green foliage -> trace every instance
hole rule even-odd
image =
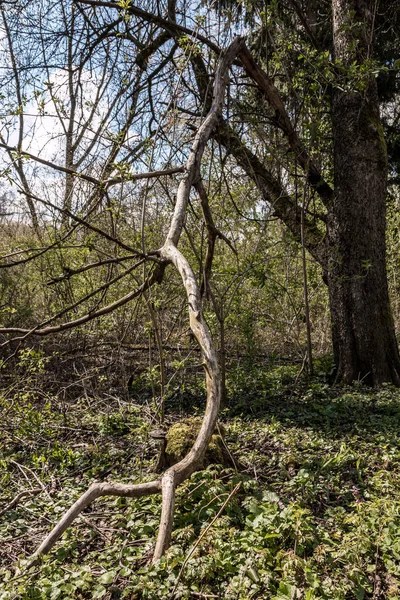
[[[157,496],[133,500],[108,498],[97,502],[78,519],[39,567],[24,571],[24,561],[51,525],[43,517],[55,522],[94,478],[110,477],[119,481],[145,480],[158,452],[148,437],[149,423],[140,404],[95,400],[92,405],[82,398],[70,405],[66,425],[61,403],[56,397],[45,402],[32,392],[28,401],[22,396],[2,401],[2,412],[8,416],[1,456],[2,506],[11,500],[27,484],[21,470],[31,469],[50,493],[25,498],[0,519],[0,533],[3,543],[0,600],[58,599],[83,600],[94,598],[169,599],[185,559],[197,543],[183,570],[175,597],[190,599],[192,592],[238,600],[269,598],[273,599],[344,600],[375,597],[396,600],[400,592],[400,436],[399,391],[388,386],[374,392],[360,386],[346,389],[328,388],[325,379],[331,367],[328,358],[316,365],[317,376],[311,381],[298,377],[299,365],[272,366],[268,371],[254,368],[251,377],[235,387],[241,416],[232,416],[233,406],[225,411],[225,440],[239,470],[212,465],[194,475],[178,489],[171,550],[156,566],[149,562],[159,524],[160,500]],[[242,485],[198,544],[198,540],[238,482]],[[247,387],[257,408],[257,415],[239,402]],[[186,418],[183,422],[193,435],[199,420]]]

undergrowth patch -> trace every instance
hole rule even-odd
[[[0,467],[1,497],[0,510],[11,502],[20,491],[38,490],[24,497],[0,517],[1,600],[22,599],[52,600],[202,598],[294,600],[396,599],[400,597],[400,392],[388,386],[373,392],[360,385],[344,389],[330,388],[322,371],[313,381],[298,378],[299,367],[288,366],[248,372],[237,370],[227,384],[232,398],[221,415],[226,431],[225,442],[237,468],[213,465],[195,474],[178,489],[172,547],[156,567],[150,563],[160,516],[160,499],[156,497],[137,499],[102,499],[88,508],[65,534],[42,564],[26,570],[24,562],[51,527],[93,480],[142,481],[154,478],[157,448],[148,433],[155,423],[156,410],[149,401],[143,404],[115,397],[74,399],[68,402],[30,389],[9,391],[1,400],[2,437]],[[169,414],[172,423],[179,415]]]

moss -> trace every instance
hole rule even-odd
[[[386,162],[387,160],[387,147],[384,130],[383,125],[380,119],[371,113],[368,118],[369,122],[373,127],[378,135],[379,143],[381,149],[384,155]]]
[[[176,423],[168,430],[166,437],[167,443],[166,450],[167,460],[170,465],[174,464],[183,458],[189,451],[194,443],[201,426],[202,419],[198,417],[190,417]],[[227,457],[227,453],[220,434],[213,434],[203,462],[203,466],[214,463],[226,464],[229,460]],[[220,424],[219,429],[222,434],[224,434],[223,428]]]
[[[377,120],[376,127],[380,142],[381,147],[385,155],[385,159],[387,160],[387,147],[384,130],[381,120]]]

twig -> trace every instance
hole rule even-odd
[[[111,541],[111,538],[104,533],[99,527],[88,519],[81,516],[81,519],[83,523],[88,526],[94,530],[104,539],[109,542]]]
[[[51,498],[45,486],[41,481],[34,471],[25,465],[22,465],[12,459],[9,459],[9,462],[17,466],[20,470],[29,483],[29,478],[25,475],[25,470],[29,472],[35,479],[41,488],[43,492],[47,495],[48,498]]]
[[[35,489],[20,491],[22,492],[18,493],[12,501],[2,509],[0,511],[0,517],[1,517],[8,511],[15,507],[23,497],[31,495],[36,495],[43,491],[42,488],[33,488]]]
[[[226,443],[225,442],[223,435],[220,428],[219,424],[217,423],[216,427],[222,443],[233,465],[236,472],[237,474],[238,470],[238,467],[235,460]]]

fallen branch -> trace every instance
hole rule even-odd
[[[21,491],[11,502],[2,509],[0,511],[0,517],[1,517],[7,512],[15,507],[19,503],[21,499],[27,496],[36,495],[43,491],[42,488],[33,488],[35,489]]]

